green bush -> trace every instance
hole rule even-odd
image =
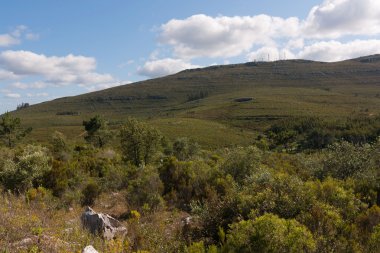
[[[95,203],[95,199],[99,196],[100,192],[100,188],[98,184],[98,183],[93,180],[90,180],[87,184],[82,190],[82,197],[81,202],[82,206],[91,206]]]
[[[164,185],[164,194],[169,202],[170,203],[184,209],[189,209],[189,205],[192,200],[202,200],[207,198],[208,191],[214,179],[215,171],[206,163],[202,161],[197,161],[187,162],[179,161],[174,157],[169,157],[164,160],[162,166],[158,169],[160,177]]]
[[[374,232],[371,234],[369,242],[369,252],[374,253],[376,253],[380,251],[380,224],[374,228]]]
[[[173,149],[172,147],[173,153],[173,155],[179,160],[186,160],[192,157],[198,153],[200,148],[198,144],[186,138],[178,138],[173,144]]]
[[[143,168],[139,168],[137,174],[134,179],[128,181],[127,194],[127,202],[134,208],[143,209],[152,211],[156,210],[164,205],[162,195],[164,188],[163,184],[160,179],[157,169],[150,166],[147,166]]]
[[[359,176],[359,174],[372,169],[374,165],[373,165],[371,157],[371,148],[369,145],[363,146],[354,145],[350,143],[346,142],[342,142],[338,143],[335,143],[328,148],[325,153],[327,155],[323,161],[323,171],[318,172],[320,173],[319,178],[323,178],[327,176],[331,176],[335,178],[341,179],[345,179],[349,177],[355,176]]]
[[[257,148],[252,146],[245,148],[237,148],[231,151],[227,156],[225,160],[220,169],[225,173],[231,175],[236,182],[241,183],[249,176],[256,171],[259,167],[262,160],[262,151]]]
[[[271,214],[266,214],[254,220],[241,221],[241,222],[232,224],[230,230],[227,235],[227,240],[223,250],[227,252],[292,252],[296,253],[301,252],[314,252],[316,245],[311,232],[304,226],[295,220],[290,220],[282,219],[275,215]]]
[[[51,170],[51,159],[48,154],[49,153],[47,149],[40,146],[28,145],[19,150],[12,159],[8,157],[7,159],[2,162],[0,170],[0,180],[4,187],[7,189],[18,192],[22,192],[34,186],[38,186],[42,184],[43,176]]]

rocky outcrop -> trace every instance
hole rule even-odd
[[[119,221],[107,214],[97,213],[92,209],[90,207],[86,207],[85,212],[82,214],[81,219],[83,227],[89,230],[93,234],[101,236],[105,239],[110,240],[115,238],[119,236],[124,237],[127,232],[127,228],[122,225]]]

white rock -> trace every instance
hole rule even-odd
[[[83,250],[82,253],[99,253],[92,245],[88,245],[90,246],[86,246]]]

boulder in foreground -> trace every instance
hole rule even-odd
[[[113,239],[118,236],[124,236],[127,232],[127,228],[122,225],[119,221],[107,214],[99,213],[95,212],[94,210],[89,207],[86,207],[85,212],[81,215],[81,220],[83,227],[89,230],[93,234],[102,236],[105,239],[109,240]]]

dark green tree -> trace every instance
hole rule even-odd
[[[123,157],[125,161],[130,162],[136,166],[148,164],[160,146],[162,136],[156,128],[151,127],[146,124],[135,119],[129,118],[124,126],[120,129],[120,139]]]
[[[108,127],[108,122],[106,121],[98,115],[97,115],[93,117],[88,121],[83,121],[83,126],[84,126],[87,133],[84,138],[89,143],[90,143],[96,147],[102,148],[103,147],[111,140],[111,136],[112,136],[111,132]]]
[[[10,148],[15,146],[16,142],[24,137],[29,133],[31,132],[32,128],[29,128],[25,129],[21,127],[21,122],[20,118],[14,117],[12,117],[7,111],[2,117],[0,121],[0,138],[5,145]]]

